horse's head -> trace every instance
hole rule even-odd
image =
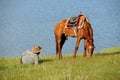
[[[94,45],[93,40],[89,40],[88,43],[88,55],[91,56],[92,56],[95,46]]]

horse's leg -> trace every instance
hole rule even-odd
[[[87,56],[86,55],[87,43],[87,39],[84,39],[84,50],[83,57]]]
[[[76,41],[75,49],[73,54],[73,58],[76,58],[76,54],[78,50],[79,45],[81,38],[79,36]]]
[[[62,34],[61,39],[61,50],[62,52],[62,48],[65,42],[66,38],[65,34]]]
[[[62,49],[64,42],[65,44],[66,37],[63,33],[62,35],[56,36],[56,51],[58,55],[58,58],[61,59],[62,59]]]
[[[58,55],[58,44],[57,37],[55,37],[56,41],[56,55]]]
[[[57,42],[57,48],[58,58],[61,59],[62,59],[61,46],[61,39],[58,39]]]
[[[62,49],[63,45],[65,42],[66,38],[64,34],[63,34],[58,38],[57,42],[57,46],[58,56],[59,59],[62,59]]]

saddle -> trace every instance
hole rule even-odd
[[[78,21],[78,17],[74,16],[76,17],[72,17],[68,19],[67,23],[67,27],[75,27],[77,25]]]

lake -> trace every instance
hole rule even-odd
[[[17,57],[21,56],[23,51],[30,49],[35,45],[40,45],[43,49],[43,50],[40,55],[55,55],[55,46],[54,27],[55,24],[63,19],[69,18],[71,16],[76,16],[81,12],[86,15],[87,15],[89,19],[93,29],[94,33],[95,48],[95,52],[98,52],[106,48],[115,47],[120,46],[120,26],[119,28],[120,22],[120,10],[119,6],[120,4],[120,0],[88,0],[90,1],[82,0],[58,0],[51,0],[53,1],[47,0],[0,0],[0,57]],[[70,54],[73,52],[75,45],[76,40],[75,38],[71,38],[69,37],[63,47],[63,54]],[[78,53],[82,53],[83,51],[83,40],[82,40],[79,48]]]

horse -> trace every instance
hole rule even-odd
[[[81,39],[84,39],[84,48],[83,57],[87,56],[86,51],[87,53],[86,49],[87,51],[88,49],[88,55],[90,58],[93,54],[94,48],[95,48],[94,46],[93,31],[93,30],[87,16],[86,16],[82,14],[78,15],[78,21],[75,27],[66,27],[66,25],[68,22],[68,20],[66,19],[62,20],[56,24],[54,28],[54,32],[56,44],[56,54],[58,57],[58,59],[62,59],[62,48],[64,44],[67,39],[67,37],[74,37],[76,38],[76,42],[74,51],[72,56],[74,57],[72,58],[76,58],[76,54],[78,50],[78,49]]]

